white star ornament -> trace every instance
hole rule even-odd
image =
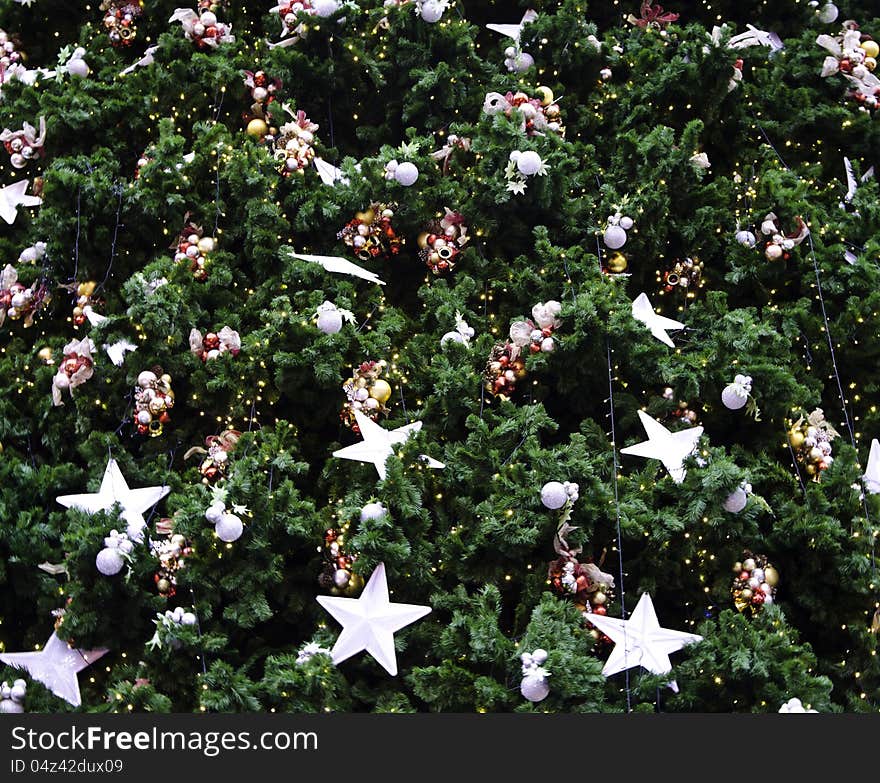
[[[647,414],[640,410],[638,414],[648,437],[646,441],[621,449],[621,454],[632,455],[661,461],[675,482],[680,484],[686,476],[686,470],[683,466],[684,459],[692,454],[704,430],[702,426],[694,427],[673,433]]]

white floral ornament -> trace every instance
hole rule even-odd
[[[474,329],[468,325],[466,321],[462,317],[460,312],[456,311],[456,324],[455,331],[451,331],[444,334],[440,341],[441,346],[448,342],[456,342],[467,346],[470,344],[470,340],[474,335]]]
[[[88,338],[81,340],[75,340],[65,345],[63,350],[64,358],[60,363],[57,372],[52,381],[52,399],[55,406],[63,405],[62,398],[62,391],[68,391],[72,394],[73,389],[84,383],[92,377],[94,372],[92,354],[95,349],[95,344]]]
[[[21,252],[18,261],[20,263],[26,263],[35,264],[40,261],[45,257],[47,250],[47,243],[40,241],[35,243]]]
[[[130,562],[133,543],[124,532],[120,533],[114,529],[104,540],[104,548],[96,555],[96,567],[103,576],[111,576],[117,574],[122,569],[126,562]]]
[[[537,152],[516,150],[511,152],[505,174],[508,181],[507,190],[518,195],[524,193],[527,188],[527,178],[534,176],[546,176],[549,168],[540,157]]]
[[[204,361],[217,358],[224,353],[230,353],[233,357],[238,355],[241,349],[241,341],[239,333],[225,325],[218,333],[208,333],[203,337],[201,332],[194,328],[190,331],[189,340],[191,352]]]
[[[195,614],[177,606],[174,610],[167,610],[163,613],[158,613],[155,621],[156,629],[153,637],[147,643],[150,649],[161,648],[165,642],[174,649],[179,649],[183,644],[174,634],[179,627],[194,626],[198,622]]]
[[[697,170],[707,170],[712,167],[707,154],[703,152],[704,153],[696,153],[692,155],[689,161],[693,168]]]
[[[532,320],[518,321],[511,325],[509,334],[511,342],[517,347],[516,355],[527,346],[532,353],[542,352],[547,353],[552,352],[555,348],[555,341],[552,336],[553,332],[561,326],[562,322],[557,316],[561,311],[561,304],[553,299],[545,303],[539,303],[532,307]]]
[[[16,679],[11,686],[5,681],[0,686],[0,714],[20,714],[24,712],[24,707],[23,705],[26,694],[27,686],[26,681],[22,679]]]
[[[817,710],[805,708],[800,699],[796,697],[793,697],[783,704],[781,706],[778,711],[780,713],[813,713],[818,714]]]
[[[761,233],[767,238],[764,252],[767,259],[773,261],[781,259],[787,259],[790,251],[796,246],[802,243],[810,233],[808,226],[801,218],[797,218],[798,230],[790,234],[783,234],[781,229],[779,220],[775,213],[769,212],[765,217],[761,225]]]
[[[234,42],[235,38],[231,33],[232,25],[219,21],[215,13],[209,10],[204,10],[199,13],[190,9],[177,8],[168,23],[179,21],[183,28],[185,37],[193,42],[199,49],[213,49],[222,43]]]
[[[730,410],[739,410],[747,406],[747,412],[754,417],[756,421],[760,421],[760,414],[755,401],[751,395],[752,387],[752,378],[749,376],[737,374],[733,382],[729,384],[722,390],[721,397],[722,403]]]
[[[315,656],[320,654],[330,656],[332,651],[314,642],[308,642],[303,648],[298,651],[296,661],[297,665],[301,665],[312,659]]]
[[[523,677],[520,688],[522,695],[530,701],[536,703],[546,698],[550,691],[548,679],[551,672],[542,666],[547,659],[549,654],[544,650],[539,648],[530,653],[526,652],[520,656],[522,665],[521,669]]]
[[[870,42],[863,39],[856,22],[849,20],[844,22],[842,31],[836,38],[824,33],[818,36],[815,42],[831,53],[823,62],[821,77],[829,77],[839,73],[845,77],[850,84],[852,91],[851,96],[868,109],[875,109],[878,104],[877,90],[880,89],[880,80],[871,71],[877,67],[877,55],[872,56],[862,47]]]
[[[26,167],[29,161],[43,154],[43,148],[46,137],[46,124],[45,119],[41,117],[38,122],[39,130],[27,122],[23,123],[21,130],[12,131],[6,128],[0,133],[0,140],[4,145],[10,155],[10,163],[14,168],[19,169]]]
[[[329,301],[324,301],[317,309],[314,314],[317,326],[320,331],[325,334],[337,334],[342,328],[344,321],[355,322],[355,316],[350,310],[338,308],[335,304]]]

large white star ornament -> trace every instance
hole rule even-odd
[[[0,188],[0,216],[10,225],[14,222],[17,216],[18,206],[28,207],[41,205],[42,201],[41,197],[24,195],[29,183],[28,180],[20,180],[10,185]]]
[[[674,330],[684,329],[686,324],[658,315],[654,310],[646,294],[642,293],[632,302],[632,317],[644,323],[654,337],[670,347],[675,347],[673,342],[666,332],[667,329]]]
[[[10,666],[24,670],[35,680],[43,684],[56,695],[76,707],[82,705],[77,674],[106,653],[108,649],[99,649],[87,651],[72,648],[53,632],[42,651],[4,654],[0,655],[0,661]]]
[[[355,599],[319,595],[316,600],[344,627],[331,652],[333,662],[337,664],[362,651],[366,651],[393,677],[398,673],[394,644],[394,633],[431,612],[432,607],[390,602],[384,563],[380,563],[372,574],[360,597]]]
[[[643,593],[635,609],[628,620],[593,614],[588,617],[589,622],[614,642],[615,646],[601,671],[606,677],[636,666],[640,666],[655,674],[662,675],[671,671],[670,653],[680,650],[686,645],[701,641],[703,637],[699,635],[671,630],[660,627],[650,595]]]
[[[130,539],[137,541],[142,541],[143,528],[147,525],[142,513],[151,509],[171,491],[169,486],[130,489],[115,459],[110,459],[105,470],[100,489],[97,493],[88,493],[56,497],[58,503],[68,508],[76,508],[91,514],[111,509],[117,502],[122,508],[121,516],[128,524],[127,532]]]
[[[873,439],[871,445],[867,467],[863,477],[866,491],[871,494],[876,494],[880,493],[880,443],[877,439]]]
[[[422,422],[418,421],[390,431],[386,430],[356,409],[355,416],[363,441],[333,452],[333,456],[344,459],[373,463],[381,480],[386,478],[386,460],[394,451],[393,447],[404,442],[422,428]],[[420,455],[423,461],[431,468],[444,468],[445,464],[433,459],[426,455]]]
[[[621,454],[631,455],[660,460],[676,483],[681,483],[687,474],[683,465],[685,458],[692,454],[704,430],[699,426],[676,432],[672,432],[640,409],[638,414],[648,437],[646,441],[621,449]]]

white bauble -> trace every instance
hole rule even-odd
[[[434,0],[427,0],[421,5],[420,13],[423,20],[429,23],[436,23],[442,18],[444,7],[442,3],[437,2]]]
[[[523,697],[532,702],[539,702],[548,696],[550,689],[548,680],[544,676],[538,675],[528,675],[522,679],[520,690]]]
[[[611,249],[619,249],[626,243],[627,237],[625,230],[618,225],[613,225],[607,227],[604,233],[603,240],[606,246]]]
[[[555,340],[551,337],[545,337],[541,342],[541,352],[549,353],[553,351],[555,347]]]
[[[417,181],[419,174],[417,167],[412,162],[403,162],[397,166],[394,172],[394,176],[397,182],[403,186],[408,187],[412,185]]]
[[[745,406],[748,398],[740,396],[737,392],[737,384],[729,384],[722,390],[721,399],[725,407],[731,410],[739,410]]]
[[[96,565],[98,570],[102,575],[109,576],[117,574],[122,568],[124,564],[124,559],[117,549],[111,548],[104,548],[98,554],[96,558]]]
[[[338,310],[325,310],[318,315],[317,322],[317,326],[322,333],[327,334],[335,334],[339,332],[343,325],[343,318],[341,314]]]
[[[819,18],[822,23],[833,23],[838,18],[839,10],[835,4],[829,2],[825,4],[819,12]]]
[[[777,228],[775,222],[771,219],[767,219],[762,222],[761,227],[761,231],[764,235],[771,236],[777,233]]]
[[[148,387],[157,380],[156,374],[151,371],[142,371],[138,376],[137,381],[138,385],[142,388],[146,388]]]
[[[200,18],[200,22],[206,27],[216,26],[217,22],[217,17],[212,11],[206,11],[201,14]]]
[[[216,524],[220,521],[225,512],[225,505],[221,502],[217,502],[210,506],[205,513],[206,519],[210,522]]]
[[[54,379],[54,385],[60,390],[67,390],[70,385],[70,378],[66,373],[62,372],[56,375]]]
[[[547,651],[541,648],[537,648],[532,654],[531,657],[533,662],[541,666],[547,659],[548,655]]]
[[[723,501],[723,508],[730,513],[740,513],[746,507],[748,500],[748,496],[746,492],[742,487],[738,487]]]
[[[243,525],[242,521],[237,515],[230,513],[224,513],[214,527],[218,538],[227,543],[235,541],[242,535],[243,529]]]
[[[627,216],[620,218],[619,225],[622,229],[627,230],[632,228],[634,223],[633,219]]]
[[[337,569],[333,575],[333,581],[335,586],[341,589],[346,587],[350,580],[351,576],[349,572],[343,569]]]
[[[23,705],[10,699],[0,700],[0,714],[19,714],[24,713],[24,709]]]
[[[563,507],[568,499],[568,494],[563,484],[557,481],[552,481],[545,484],[541,490],[541,501],[547,509],[555,510]]]
[[[508,69],[513,72],[520,73],[527,71],[534,66],[534,59],[532,55],[526,52],[521,52],[514,57],[506,62]]]
[[[382,519],[387,515],[387,511],[381,502],[374,502],[366,504],[361,510],[360,515],[361,522],[372,520],[378,520]]]
[[[71,75],[83,78],[87,77],[90,72],[90,69],[87,63],[81,58],[72,58],[67,64],[67,70]]]
[[[521,153],[516,160],[516,165],[519,172],[525,176],[533,176],[539,172],[543,164],[542,160],[537,152],[529,150]]]
[[[765,250],[765,255],[768,260],[777,260],[782,257],[783,253],[783,249],[779,245],[775,244],[769,244]]]
[[[338,0],[314,0],[312,3],[312,8],[319,17],[325,18],[330,16],[339,10],[340,5]]]
[[[152,420],[152,414],[147,410],[142,410],[137,413],[137,420],[139,424],[145,426],[149,425]]]
[[[440,342],[441,346],[448,342],[454,342],[462,344],[467,344],[466,338],[460,333],[456,331],[451,331],[444,334],[441,338]]]
[[[197,621],[196,615],[191,612],[186,611],[182,613],[180,620],[180,624],[187,626],[192,626],[196,625]]]
[[[741,230],[736,232],[735,238],[738,243],[751,248],[755,247],[757,241],[753,232],[748,230]]]

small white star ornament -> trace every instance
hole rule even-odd
[[[384,563],[380,563],[372,574],[360,597],[356,599],[326,596],[318,596],[316,600],[335,619],[342,625],[343,629],[331,652],[333,663],[337,664],[365,650],[392,676],[396,676],[398,671],[394,645],[394,633],[430,613],[432,607],[390,602]]]
[[[659,315],[654,310],[646,294],[642,293],[632,302],[632,316],[646,326],[654,337],[670,347],[675,347],[673,342],[665,330],[677,330],[685,328],[685,324]]]
[[[394,451],[394,446],[402,443],[421,429],[422,422],[418,421],[390,431],[386,430],[356,409],[355,416],[363,441],[333,452],[333,457],[371,463],[374,465],[381,480],[386,478],[386,460]],[[444,468],[445,464],[433,459],[426,455],[420,455],[429,467],[436,469]]]
[[[127,523],[127,534],[131,540],[141,542],[143,535],[143,530],[146,524],[143,514],[154,506],[171,491],[169,486],[130,489],[115,459],[110,459],[105,470],[100,489],[97,493],[88,493],[60,496],[56,498],[58,503],[68,508],[76,508],[91,514],[108,510],[118,503],[122,509],[121,516]]]
[[[34,652],[11,653],[0,655],[0,661],[10,666],[26,671],[31,678],[43,684],[56,695],[76,707],[82,706],[77,673],[104,655],[109,650],[100,649],[85,651],[70,647],[53,632],[42,651]]]
[[[593,614],[588,615],[589,622],[614,642],[615,646],[601,671],[606,677],[634,667],[640,666],[654,674],[661,675],[669,673],[673,668],[668,655],[688,645],[702,641],[703,637],[699,635],[676,631],[660,627],[650,595],[644,592],[628,620]],[[670,682],[671,687],[677,691],[675,684]]]
[[[686,470],[683,466],[684,459],[692,454],[704,430],[699,426],[676,432],[672,432],[643,411],[637,411],[648,437],[646,441],[621,449],[621,454],[633,455],[661,461],[675,482],[680,484],[686,476]]]
[[[4,219],[7,224],[13,224],[17,216],[18,207],[28,207],[41,205],[42,201],[41,197],[24,195],[29,183],[27,180],[20,180],[10,185],[0,188],[0,216]]]

